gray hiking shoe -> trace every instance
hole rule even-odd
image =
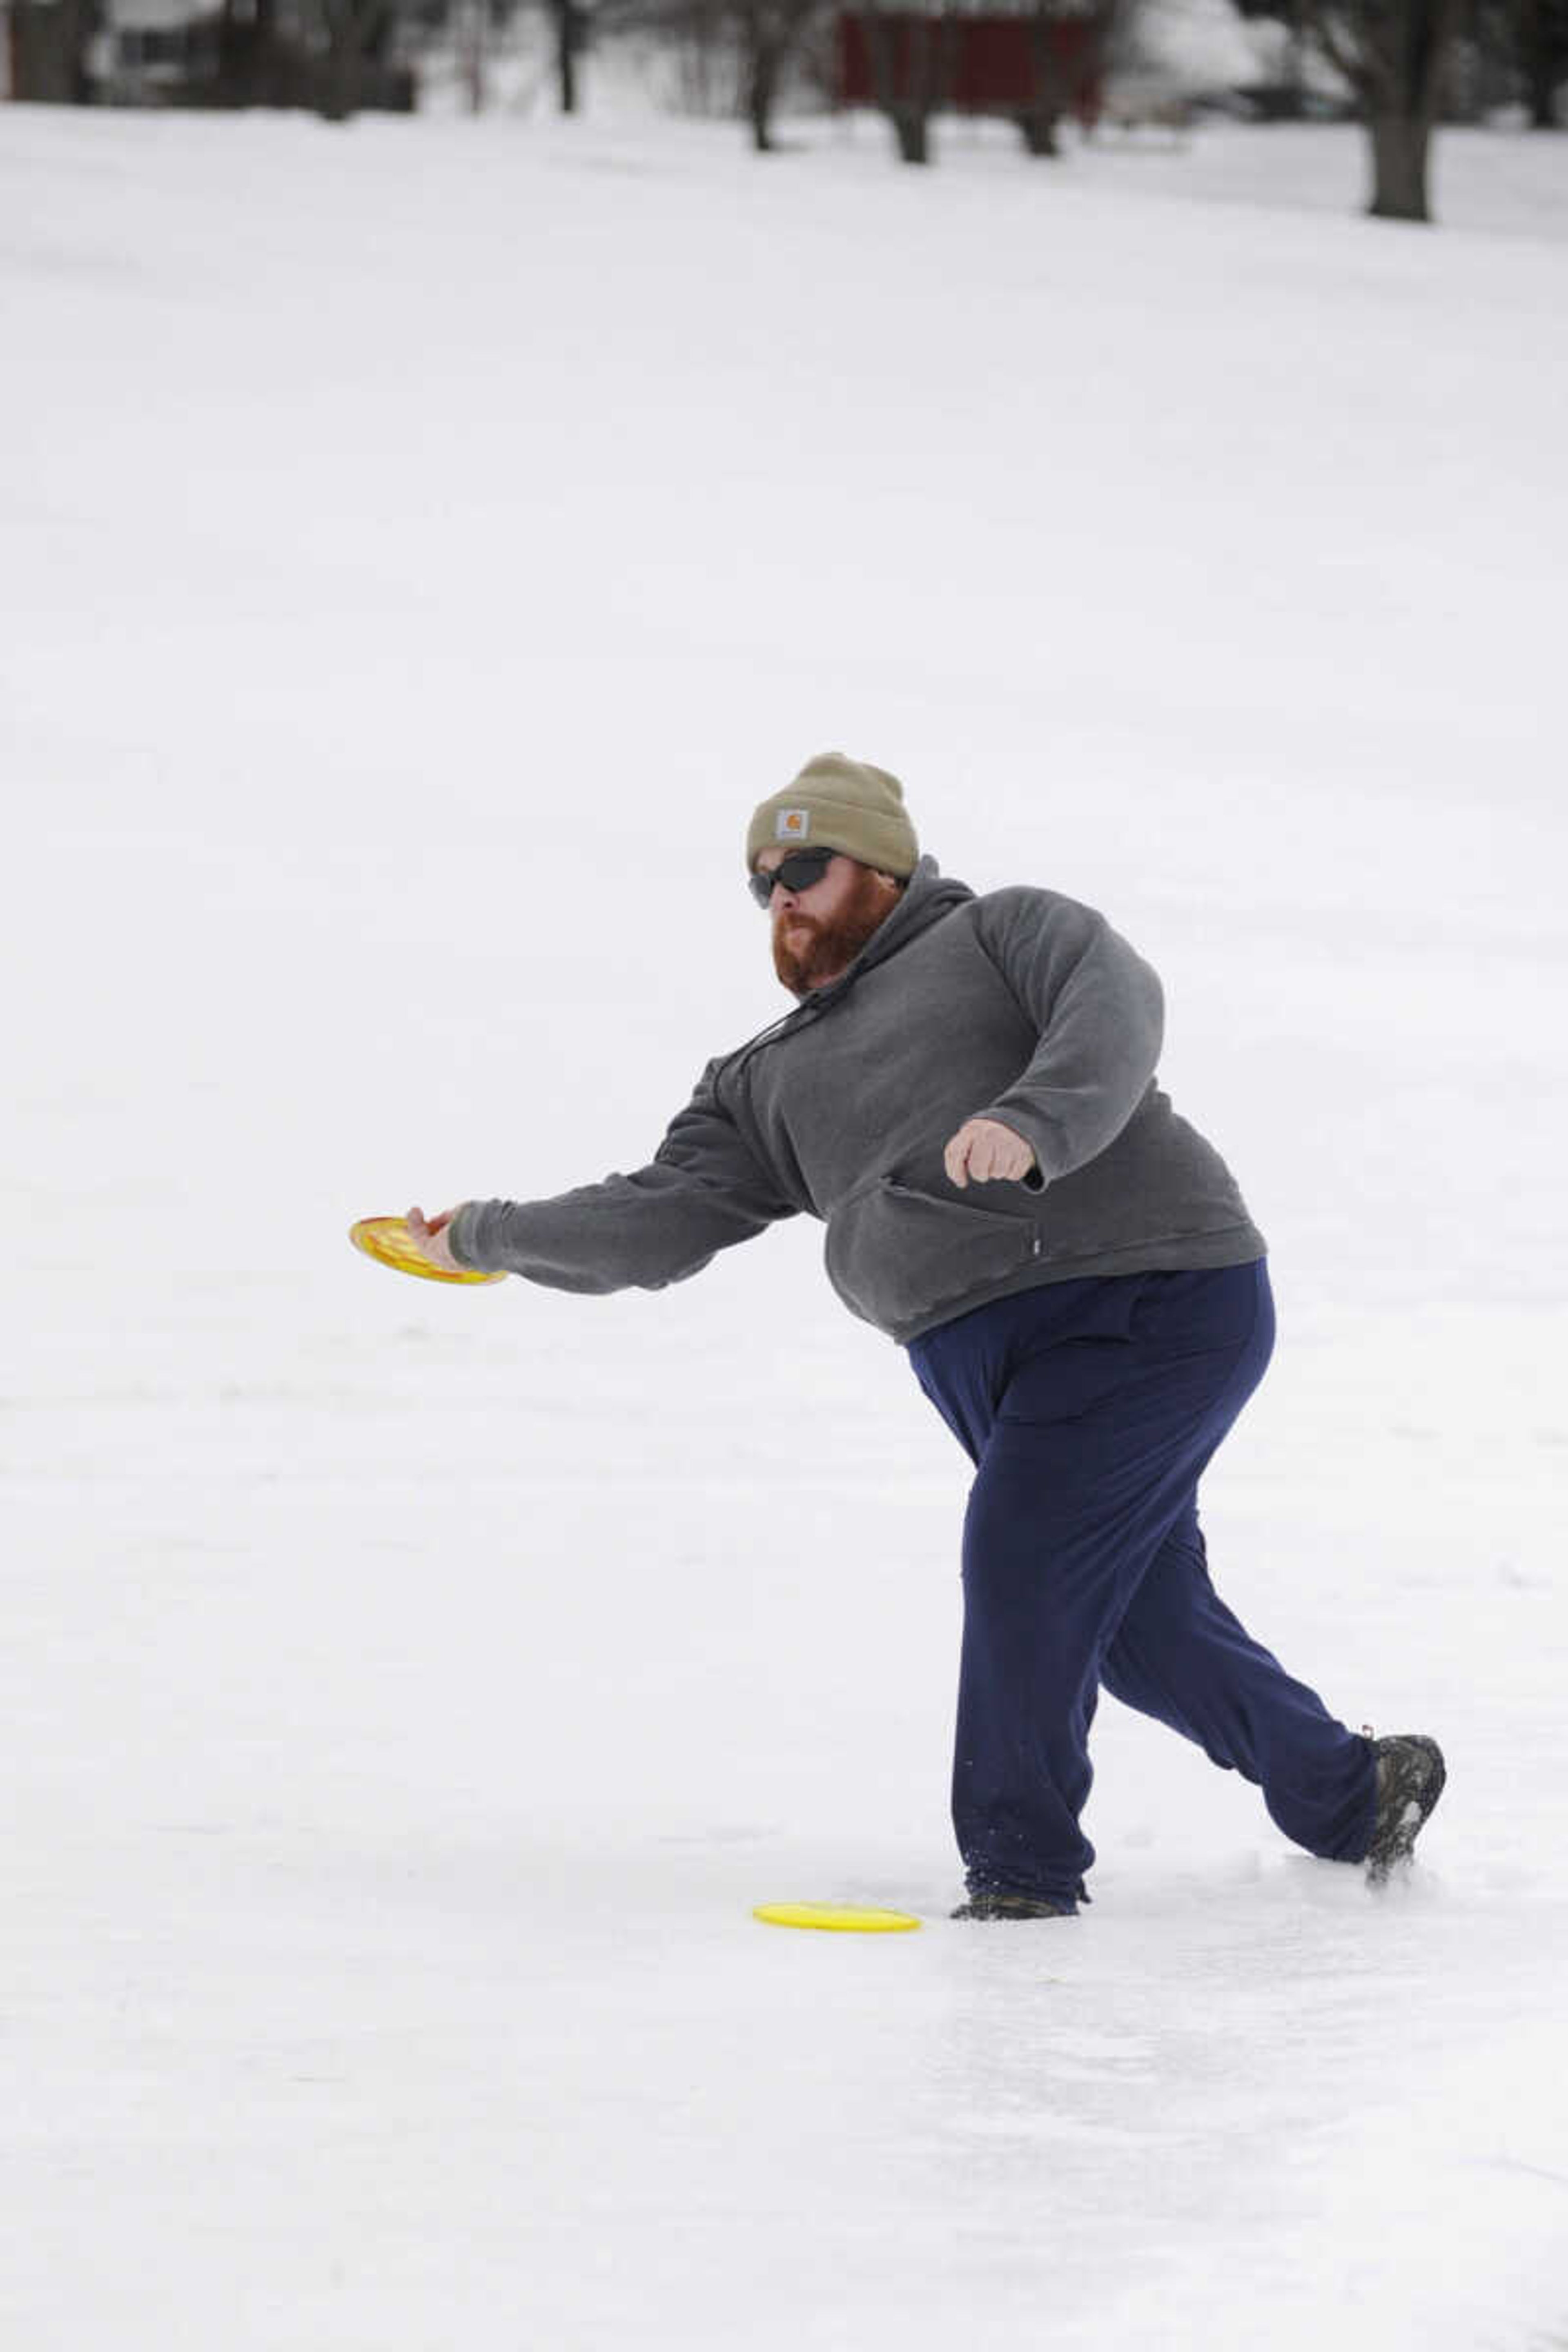
[[[1377,1807],[1373,1834],[1365,1858],[1369,1884],[1384,1885],[1394,1869],[1410,1862],[1415,1839],[1442,1795],[1446,1779],[1446,1764],[1436,1742],[1426,1735],[1394,1735],[1373,1740],[1377,1779]]]
[[[1016,1920],[1075,1916],[1076,1905],[1069,1899],[1020,1893],[984,1892],[973,1893],[950,1915],[952,1919],[963,1921]]]

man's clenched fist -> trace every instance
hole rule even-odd
[[[1033,1148],[1009,1128],[993,1119],[979,1118],[967,1120],[944,1147],[944,1166],[950,1181],[960,1189],[972,1181],[1022,1180],[1037,1163]]]

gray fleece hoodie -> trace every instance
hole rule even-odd
[[[825,1220],[828,1279],[850,1310],[901,1343],[979,1306],[1028,1287],[1086,1276],[1226,1266],[1256,1261],[1266,1248],[1221,1158],[1173,1109],[1153,1081],[1163,1026],[1159,979],[1098,912],[1050,891],[1017,886],[978,897],[924,857],[898,904],[846,973],[746,1045],[709,1064],[648,1167],[541,1202],[468,1202],[447,1230],[458,1263],[581,1293],[658,1287],[698,1273],[717,1252],[801,1211]],[[1026,1181],[952,1186],[943,1171],[943,1146],[967,1118],[1000,1120],[1032,1145],[1038,1166]]]

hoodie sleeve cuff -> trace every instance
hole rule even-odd
[[[1035,1164],[1021,1180],[1026,1188],[1033,1192],[1044,1192],[1049,1180],[1047,1169],[1049,1148],[1044,1128],[1005,1100],[974,1115],[1002,1125],[1026,1143],[1035,1153]]]
[[[453,1216],[444,1231],[453,1256],[459,1265],[469,1271],[489,1271],[474,1254],[475,1230],[482,1202],[472,1202],[462,1204]]]

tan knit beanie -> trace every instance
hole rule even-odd
[[[773,845],[828,847],[903,880],[912,872],[920,855],[916,834],[904,808],[901,784],[891,773],[838,752],[826,752],[811,759],[788,788],[762,803],[751,819],[746,845],[747,867],[752,869],[761,852]]]

